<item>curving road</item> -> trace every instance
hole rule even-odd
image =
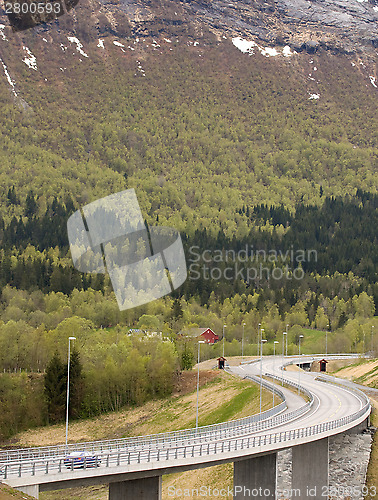
[[[286,403],[263,415],[203,428],[129,439],[76,445],[74,449],[89,449],[98,456],[98,466],[75,470],[66,468],[63,463],[64,447],[54,447],[9,453],[0,452],[0,478],[7,484],[38,496],[39,491],[105,483],[130,484],[139,479],[160,477],[164,474],[214,465],[227,462],[246,463],[253,457],[267,457],[279,450],[320,442],[332,435],[347,431],[360,425],[365,425],[370,413],[369,399],[361,392],[345,386],[341,386],[316,380],[318,374],[288,371],[281,372],[282,357],[265,357],[262,366],[263,374],[279,378],[274,386],[281,391]],[[244,377],[257,377],[260,373],[260,361],[229,369],[232,373]],[[298,395],[296,387],[300,376],[301,391],[306,392],[307,402]],[[294,386],[294,392],[280,385],[282,374],[286,384]],[[301,355],[300,363],[314,359]],[[285,358],[285,363],[300,361],[295,358]],[[123,498],[114,495],[109,498]]]
[[[308,373],[301,371],[299,376],[299,372],[285,371],[284,378],[298,384],[299,380],[301,385],[314,395],[314,403],[310,411],[301,417],[300,421],[285,424],[285,430],[298,428],[298,425],[305,427],[314,425],[342,418],[355,413],[362,409],[365,404],[367,399],[364,394],[354,389],[316,380],[322,374],[311,372]],[[277,377],[282,377],[281,362],[274,361],[270,356],[263,360],[263,374],[268,375],[274,375]],[[231,372],[240,376],[253,375],[259,375],[260,371],[260,362],[233,368],[232,367]],[[292,357],[293,364],[296,360],[302,363],[311,361],[316,358],[309,356],[301,356],[301,358]]]

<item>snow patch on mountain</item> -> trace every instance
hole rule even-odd
[[[15,90],[15,86],[14,82],[11,77],[8,71],[7,67],[1,58],[0,57],[0,61],[3,67],[5,75],[15,97],[17,97],[18,96]]]
[[[27,55],[23,60],[23,61],[29,68],[35,70],[36,72],[38,68],[37,66],[37,62],[36,58],[31,52],[29,48],[25,46],[23,46],[23,50],[25,51]]]
[[[279,55],[283,55],[284,57],[288,57],[292,56],[297,53],[291,49],[288,45],[284,47],[281,52],[275,47],[260,47],[257,43],[253,41],[249,41],[245,40],[240,37],[232,38],[232,44],[242,52],[251,55],[255,53],[256,48],[263,56],[268,57],[274,57]]]
[[[68,41],[69,41],[76,44],[76,48],[79,53],[85,57],[90,57],[81,49],[83,49],[83,45],[77,37],[67,37]]]
[[[4,35],[4,30],[6,26],[2,24],[0,24],[0,36],[3,40],[8,41],[8,40],[5,34]]]
[[[279,55],[279,53],[276,48],[272,48],[266,47],[262,49],[258,47],[259,51],[260,49],[261,54],[265,56],[266,57],[273,57]]]
[[[295,51],[293,52],[289,46],[285,46],[283,49],[282,53],[285,57],[289,57],[295,54],[296,53]]]
[[[258,45],[253,41],[246,41],[239,37],[235,38],[233,38],[232,41],[233,45],[241,51],[241,52],[250,54],[254,54],[254,48]]]

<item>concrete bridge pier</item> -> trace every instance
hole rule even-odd
[[[296,492],[296,498],[302,500],[308,499],[317,500],[323,500],[328,497],[328,491],[329,481],[328,477],[329,471],[329,442],[327,437],[319,440],[304,444],[292,447],[292,490]]]
[[[234,462],[234,500],[241,500],[249,498],[257,498],[263,500],[275,500],[276,496],[276,465],[277,453],[269,454],[254,458],[250,458],[243,460]]]
[[[154,477],[150,477],[119,482],[109,483],[109,500],[161,500],[162,496],[162,476],[156,476]]]
[[[39,499],[39,485],[33,485],[29,486],[25,486],[17,488],[17,490],[21,491],[37,499]]]

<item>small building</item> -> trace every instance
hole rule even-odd
[[[328,362],[327,360],[323,359],[319,361],[320,368],[320,372],[326,372],[326,365]]]
[[[222,356],[218,358],[217,357],[218,365],[218,369],[224,369],[226,360],[227,359]]]
[[[190,328],[188,329],[180,332],[178,335],[182,337],[187,337],[195,339],[201,340],[208,344],[215,344],[218,340],[219,342],[219,336],[214,333],[210,328]]]
[[[213,344],[219,341],[219,336],[214,333],[210,328],[207,328],[200,336],[205,342],[209,344]]]

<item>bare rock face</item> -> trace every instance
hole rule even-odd
[[[219,39],[223,36],[244,36],[260,40],[268,44],[289,45],[298,51],[313,53],[323,50],[352,53],[361,50],[374,52],[378,45],[378,0],[174,0],[65,0],[64,5],[64,14],[48,24],[43,24],[44,21],[51,21],[50,17],[26,14],[6,17],[4,8],[5,0],[0,0],[0,24],[11,24],[15,30],[27,29],[35,26],[66,31],[69,26],[72,32],[85,23],[85,35],[88,39],[107,34],[123,37],[196,35],[200,33],[204,36],[208,34]],[[6,0],[13,2],[31,2],[34,0]]]
[[[297,27],[303,25],[308,29],[321,45],[331,45],[343,47],[349,51],[352,51],[361,45],[368,47],[374,45],[378,37],[378,9],[374,9],[377,0],[364,1],[350,0],[278,0],[277,3],[278,8],[282,14],[284,21]],[[320,32],[316,37],[315,30]]]
[[[378,38],[378,0],[247,0],[229,1],[215,0],[206,2],[202,0],[185,2],[200,20],[212,29],[219,31],[225,31],[242,35],[249,34],[254,35],[266,42],[281,42],[291,45],[297,49],[313,52],[318,48],[353,52],[359,48],[371,49],[377,46]]]

